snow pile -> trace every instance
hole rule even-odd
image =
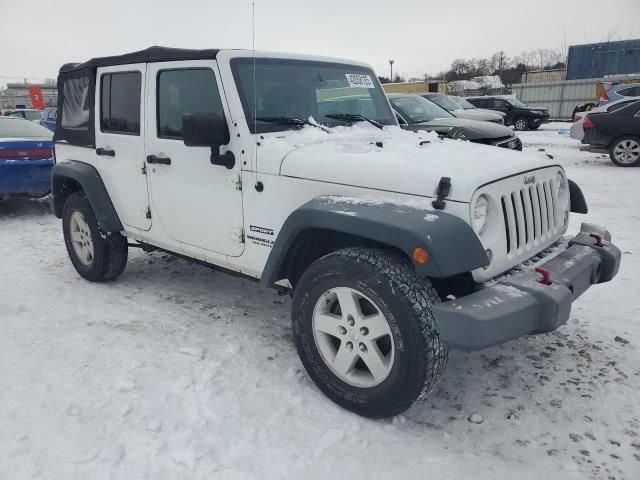
[[[460,80],[456,81],[452,81],[447,83],[447,88],[450,93],[461,93],[468,90],[477,90],[481,89],[481,84],[477,82],[466,80]]]
[[[491,89],[500,89],[505,87],[501,80],[500,76],[496,75],[490,76],[482,76],[474,77],[470,80],[479,84],[480,88]]]

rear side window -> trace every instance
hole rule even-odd
[[[627,102],[622,102],[615,104],[611,106],[607,109],[607,112],[613,112],[617,110],[625,107],[631,104],[632,103],[634,103],[634,101],[629,101]]]
[[[166,70],[158,72],[157,87],[157,137],[162,138],[183,139],[182,119],[184,114],[193,113],[207,113],[224,115],[221,99],[213,71],[207,68],[192,68],[194,69]]]
[[[624,89],[623,89],[616,92],[620,95],[625,96],[632,96],[630,97],[640,96],[640,87],[632,87]]]
[[[81,132],[88,132],[90,125],[91,102],[93,101],[90,86],[91,79],[87,76],[82,76],[75,78],[69,78],[64,81],[63,92],[63,104],[61,126],[65,130]]]
[[[141,72],[119,72],[101,75],[101,97],[100,128],[102,132],[135,135],[140,135]]]

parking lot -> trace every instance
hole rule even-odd
[[[249,478],[426,478],[559,478],[568,479],[635,478],[640,469],[640,309],[637,298],[640,275],[639,169],[616,168],[606,155],[584,152],[564,131],[570,124],[550,123],[538,130],[519,134],[529,155],[551,155],[583,189],[590,207],[589,222],[607,224],[624,257],[617,281],[592,288],[574,307],[570,322],[552,334],[527,338],[477,353],[452,352],[444,379],[431,396],[402,416],[375,422],[344,411],[327,399],[308,379],[296,352],[290,331],[289,299],[249,282],[160,253],[147,254],[132,248],[126,272],[113,283],[93,284],[80,278],[67,257],[59,220],[49,213],[47,201],[0,201],[0,243],[4,253],[0,268],[0,465],[0,478],[16,480],[24,478]],[[578,230],[581,215],[573,215],[570,232]]]

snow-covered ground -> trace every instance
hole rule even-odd
[[[624,254],[620,275],[610,284],[593,287],[574,306],[571,320],[558,331],[475,353],[453,352],[442,383],[427,400],[400,417],[382,421],[367,420],[346,412],[327,400],[308,379],[296,354],[289,327],[289,299],[251,283],[159,253],[145,254],[132,248],[127,269],[116,282],[94,285],[79,278],[66,255],[59,221],[49,214],[45,202],[11,200],[0,204],[0,244],[3,254],[0,264],[0,479],[266,479],[299,478],[586,479],[639,479],[640,466],[640,169],[620,169],[601,155],[579,151],[577,142],[556,131],[570,125],[555,123],[521,135],[527,149],[539,155],[551,154],[583,188],[590,205],[589,221],[607,225]],[[571,230],[576,231],[582,216],[574,215]]]

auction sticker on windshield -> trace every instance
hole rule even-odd
[[[365,74],[346,74],[347,79],[350,87],[367,88],[371,89],[376,88],[370,76]]]

